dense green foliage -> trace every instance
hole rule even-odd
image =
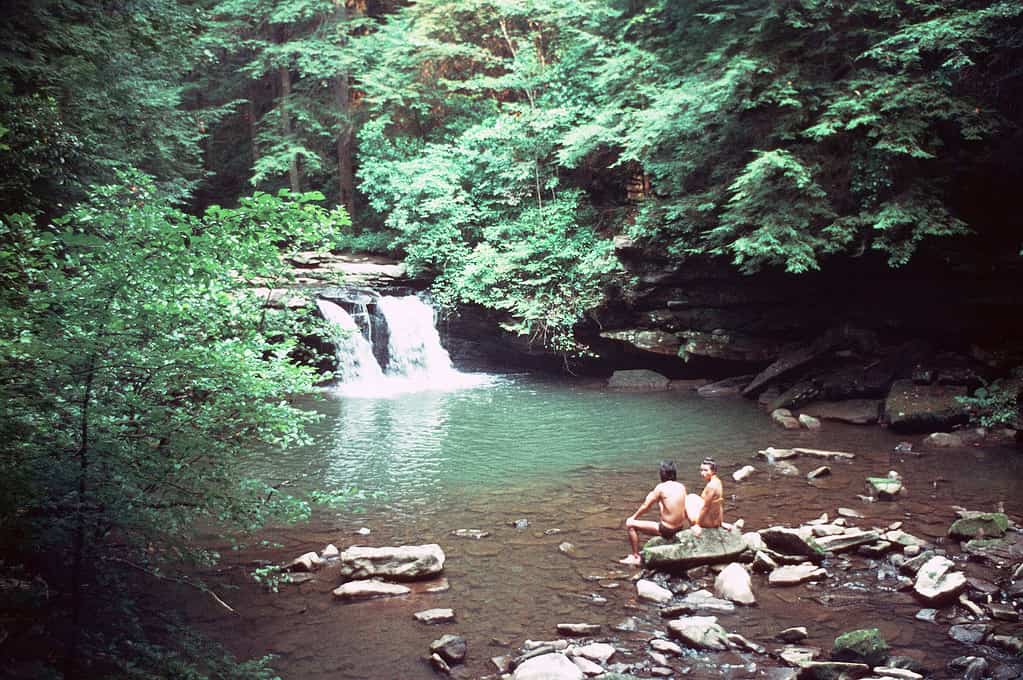
[[[0,495],[0,517],[5,555],[67,554],[69,584],[58,577],[56,588],[69,594],[72,623],[76,628],[121,595],[88,584],[111,578],[111,565],[127,565],[159,577],[181,561],[209,562],[217,557],[196,546],[192,530],[199,525],[246,530],[261,527],[269,518],[298,519],[308,515],[308,504],[277,492],[271,481],[251,479],[247,462],[255,447],[283,449],[302,440],[310,414],[291,405],[291,396],[311,392],[318,375],[290,359],[296,340],[311,322],[299,314],[267,308],[266,295],[244,284],[280,285],[288,280],[278,247],[299,249],[327,243],[346,217],[315,206],[315,194],[290,197],[252,196],[233,209],[212,207],[199,219],[169,207],[142,176],[128,184],[98,187],[87,200],[40,230],[26,214],[10,215],[0,225],[3,286],[0,309],[0,396],[6,406],[0,436],[8,445],[0,465],[6,482]],[[116,637],[135,624],[129,616],[109,617],[94,637],[69,640],[66,650],[72,662],[87,669],[102,659],[102,666],[141,663]]]

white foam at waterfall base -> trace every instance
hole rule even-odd
[[[388,329],[388,367],[386,373],[382,371],[373,354],[371,345],[358,331],[358,325],[344,309],[327,301],[317,301],[331,306],[327,310],[321,305],[325,318],[355,331],[351,336],[358,336],[364,344],[355,339],[352,344],[338,345],[338,358],[340,382],[332,389],[343,396],[378,398],[423,391],[450,391],[491,384],[497,378],[490,375],[458,372],[452,365],[450,357],[440,342],[433,308],[416,296],[400,297],[380,297],[377,302],[378,311],[385,319]],[[347,354],[358,355],[356,370],[347,370],[353,358]],[[377,372],[363,369],[367,362],[372,362]],[[339,309],[343,316],[337,314]]]

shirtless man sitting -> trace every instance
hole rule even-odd
[[[659,473],[661,482],[651,491],[633,515],[626,519],[626,523],[632,552],[619,562],[631,566],[641,565],[641,558],[639,552],[639,534],[660,535],[667,540],[673,539],[678,532],[685,528],[688,519],[686,509],[686,490],[684,485],[676,481],[677,471],[673,461],[663,461],[660,465]],[[660,522],[637,519],[651,508],[658,503],[660,515]]]

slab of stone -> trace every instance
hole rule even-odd
[[[681,656],[683,653],[683,648],[675,643],[661,638],[653,638],[649,643],[652,649],[663,654],[670,654],[676,656]]]
[[[580,636],[595,635],[599,633],[601,629],[601,624],[575,623],[558,623],[556,626],[557,632],[562,635],[571,636]]]
[[[705,589],[701,589],[687,594],[679,601],[671,605],[662,608],[660,612],[662,617],[671,618],[683,615],[712,613],[716,614],[731,613],[735,611],[735,605],[730,601],[718,598]]]
[[[871,672],[871,668],[864,664],[835,661],[810,661],[801,666],[798,676],[798,680],[851,680],[865,677]]]
[[[573,663],[588,677],[604,674],[605,670],[602,666],[586,658],[577,656],[575,657],[570,657]]]
[[[878,422],[882,401],[874,399],[851,399],[836,402],[820,401],[812,402],[801,407],[803,413],[825,420],[832,420],[854,424],[872,424]]]
[[[812,647],[787,645],[781,649],[776,651],[777,656],[785,662],[794,667],[800,667],[812,661],[821,653],[821,649]]]
[[[842,517],[855,519],[865,517],[862,513],[854,509],[843,507],[839,507],[836,512]]]
[[[307,552],[293,560],[288,566],[288,570],[299,572],[312,572],[321,568],[326,562],[315,552]]]
[[[965,644],[980,644],[989,633],[991,629],[987,624],[977,623],[967,623],[950,626],[948,633],[950,637],[958,642]]]
[[[891,501],[896,500],[903,487],[901,480],[897,478],[885,477],[868,477],[866,480],[869,492],[879,500],[886,501]]]
[[[847,452],[832,450],[825,450],[800,447],[796,447],[792,449],[798,455],[802,456],[820,458],[834,460],[851,460],[855,458],[855,454]]]
[[[808,480],[813,480],[822,477],[831,475],[831,468],[827,466],[821,466],[810,471],[806,476]]]
[[[873,543],[880,539],[880,535],[877,531],[853,529],[842,534],[838,535],[820,537],[816,539],[817,544],[824,550],[835,553],[851,550],[863,545]]]
[[[449,664],[460,664],[464,662],[467,651],[467,644],[465,639],[459,635],[446,634],[440,638],[431,642],[430,647],[431,652],[438,654]]]
[[[958,425],[966,424],[969,420],[969,414],[966,406],[959,402],[956,398],[968,395],[968,388],[964,386],[938,385],[916,385],[911,379],[896,380],[892,385],[883,407],[883,419],[894,432],[931,432],[949,430]]]
[[[697,388],[697,394],[702,397],[709,398],[731,397],[741,395],[742,389],[752,380],[753,374],[728,378],[709,384]]]
[[[785,527],[776,526],[760,530],[759,534],[767,546],[772,550],[785,555],[798,555],[817,563],[821,562],[825,556],[825,551],[820,547],[812,536],[812,530],[793,529]]]
[[[434,608],[413,613],[414,617],[417,621],[427,624],[449,623],[455,621],[455,614],[452,608]]]
[[[862,545],[857,548],[857,553],[866,557],[880,557],[888,553],[894,548],[894,544],[885,540],[881,540],[870,544]]]
[[[948,531],[949,536],[956,539],[997,538],[1003,537],[1009,527],[1009,518],[1005,513],[978,513],[956,520],[950,527]]]
[[[760,550],[761,551],[756,551],[753,563],[751,564],[751,568],[758,573],[768,573],[779,567],[779,565],[767,552]]]
[[[925,541],[900,529],[890,530],[881,535],[884,540],[906,547],[912,546],[921,547],[928,545]]]
[[[714,591],[717,596],[740,604],[751,605],[756,603],[756,598],[752,590],[751,578],[749,572],[741,565],[737,563],[731,563],[720,572],[715,579]]]
[[[468,529],[457,529],[450,532],[454,536],[461,538],[467,538],[477,540],[490,536],[490,532],[479,529],[470,528]]]
[[[963,447],[964,443],[961,436],[952,433],[936,432],[925,437],[921,443],[924,447],[933,448],[956,448]]]
[[[658,536],[647,542],[642,551],[643,561],[649,568],[675,570],[686,569],[704,564],[710,564],[730,561],[746,550],[746,544],[741,535],[722,528],[710,528],[702,530],[700,536],[696,536],[688,530],[676,534],[676,541],[668,543]]]
[[[739,482],[743,481],[756,472],[756,468],[751,465],[746,465],[732,473],[732,477],[734,481]]]
[[[808,632],[806,626],[800,626],[798,627],[792,627],[784,629],[775,635],[776,638],[784,642],[791,643],[802,641],[808,637]]]
[[[399,580],[414,580],[432,577],[442,573],[445,559],[444,552],[437,543],[415,546],[379,547],[352,546],[340,553],[341,568],[340,574],[343,579],[367,579],[375,577],[383,577]]]
[[[757,457],[773,462],[786,460],[798,457],[799,454],[793,449],[783,449],[772,447],[768,447],[765,449],[757,451]]]
[[[827,573],[824,569],[811,564],[804,564],[800,565],[788,565],[780,567],[771,572],[768,577],[768,581],[770,585],[779,586],[786,586],[795,585],[814,580],[818,580],[827,577]]]
[[[998,539],[973,539],[961,544],[962,549],[969,554],[1000,568],[1023,560],[1023,533],[1009,532],[1005,537]],[[1016,579],[1022,578],[1016,575]]]
[[[984,605],[993,619],[1016,622],[1020,620],[1020,616],[1018,611],[1013,606],[996,603],[988,603]]]
[[[835,639],[831,655],[832,660],[860,663],[873,667],[883,665],[889,657],[889,649],[887,643],[878,628],[869,628],[849,631],[840,635]]]
[[[728,649],[727,633],[717,622],[717,617],[707,617],[694,616],[679,618],[668,623],[668,632],[688,646],[698,649],[704,649],[722,651]]]
[[[571,647],[569,652],[573,655],[583,657],[605,665],[616,652],[615,646],[607,643],[591,643],[586,645]]]
[[[344,584],[333,590],[333,596],[337,599],[345,601],[404,595],[410,593],[411,589],[403,585],[374,580],[356,580]]]
[[[640,599],[662,604],[671,601],[675,595],[671,591],[663,587],[652,581],[646,579],[642,579],[636,582],[637,592],[637,597]]]
[[[914,585],[914,591],[919,598],[928,604],[941,604],[955,599],[966,586],[966,578],[963,573],[954,570],[954,563],[946,557],[940,556],[933,556],[922,565],[917,573]]]
[[[737,633],[730,633],[727,635],[727,639],[732,648],[741,649],[757,654],[766,654],[767,650],[763,646],[756,643]]]
[[[564,654],[553,652],[527,659],[516,667],[512,676],[513,680],[581,680],[585,677],[581,669]]]
[[[636,369],[615,371],[608,380],[607,385],[609,389],[624,390],[647,390],[654,391],[667,390],[670,382],[668,378],[654,371],[646,369]],[[676,337],[674,343],[674,349],[671,354],[676,355],[680,343]]]
[[[821,421],[818,419],[806,413],[801,413],[798,417],[798,422],[805,428],[809,430],[819,430],[821,427]]]

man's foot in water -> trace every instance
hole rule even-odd
[[[621,564],[629,566],[640,566],[641,562],[640,556],[636,555],[630,555],[618,561]]]

